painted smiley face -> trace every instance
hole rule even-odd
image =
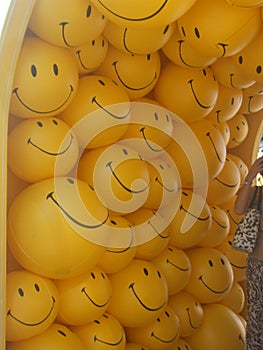
[[[232,286],[234,277],[232,268],[226,256],[219,250],[212,248],[194,248],[186,252],[190,260],[192,268],[190,279],[185,289],[185,291],[191,294],[201,303],[208,303],[215,302],[223,298],[228,293]]]
[[[70,104],[76,92],[78,85],[78,72],[73,58],[69,52],[62,48],[52,45],[33,36],[25,37],[18,60],[13,83],[13,87],[10,105],[10,109],[11,113],[20,117],[27,118],[47,116],[53,116],[58,114]]]
[[[256,35],[260,28],[260,11],[256,8],[250,8],[245,14],[245,11],[239,7],[230,5],[229,3],[218,0],[213,1],[212,6],[208,10],[206,0],[202,0],[195,3],[193,7],[178,20],[178,27],[182,36],[186,38],[191,46],[207,55],[218,57],[231,56],[247,45]],[[220,22],[224,17],[224,26],[215,28],[215,30],[210,31],[215,22]],[[254,30],[247,34],[247,30],[250,25],[254,25]],[[207,15],[203,16],[205,12]]]
[[[249,127],[248,126],[248,122],[246,116],[241,113],[237,113],[235,116],[228,121],[228,125],[230,130],[230,139],[227,146],[230,149],[234,148],[238,146],[244,141],[247,136]]]
[[[248,167],[244,161],[238,156],[230,154],[227,154],[227,157],[233,161],[236,165],[238,169],[240,172],[241,183],[243,182],[248,172]]]
[[[172,295],[177,293],[186,286],[190,277],[191,271],[191,267],[189,258],[183,250],[174,247],[169,244],[159,255],[149,261],[152,263],[158,268],[165,278],[167,283],[168,289],[168,294]]]
[[[6,339],[9,341],[17,341],[34,336],[42,332],[50,326],[54,321],[58,313],[58,303],[59,297],[58,292],[53,282],[46,278],[25,270],[17,270],[7,274],[7,279],[6,322]]]
[[[68,108],[61,113],[60,117],[70,126],[74,126],[74,130],[78,137],[80,144],[88,149],[101,147],[118,141],[125,131],[130,120],[130,100],[124,89],[108,77],[94,74],[95,75],[85,75],[79,79],[79,87],[74,99]]]
[[[250,114],[258,112],[263,108],[263,95],[261,94],[252,94],[248,91],[244,91],[243,93],[243,97],[241,106],[239,110],[239,113],[244,114]]]
[[[177,65],[172,62],[169,62],[162,68],[159,79],[154,89],[154,95],[156,100],[166,108],[170,110],[187,122],[191,122],[204,118],[212,109],[216,102],[218,94],[218,84],[214,77],[212,70],[208,67],[201,69],[193,69],[186,67],[182,67]]]
[[[136,55],[122,52],[110,44],[106,57],[100,67],[96,71],[97,74],[108,76],[117,82],[127,93],[131,99],[136,99],[144,96],[151,91],[157,82],[160,72],[161,66],[159,52],[155,52],[142,55]]]
[[[97,239],[101,239],[100,243],[104,242],[107,237],[107,229],[104,225],[108,218],[108,210],[101,203],[92,189],[85,182],[71,178],[58,177],[40,181],[24,189],[13,202],[9,212],[9,247],[16,259],[22,266],[45,276],[56,279],[73,277],[94,267],[105,249],[98,244]],[[37,239],[34,243],[34,249],[32,249],[32,238],[37,231]],[[18,217],[23,218],[19,222]],[[65,261],[65,253],[68,257]]]
[[[152,322],[143,327],[136,327],[126,328],[127,339],[131,342],[141,344],[150,349],[156,350],[168,348],[174,345],[178,340],[180,331],[180,322],[178,317],[174,310],[167,304],[162,313]]]
[[[53,117],[47,117],[43,118],[30,118],[21,122],[9,133],[8,140],[8,164],[11,170],[20,178],[28,182],[36,182],[54,176],[55,171],[58,177],[65,175],[72,169],[76,162],[79,154],[78,142],[76,136],[64,122],[57,118]],[[56,167],[57,158],[61,158],[60,164]]]
[[[57,319],[60,323],[68,325],[74,325],[76,326],[86,324],[102,316],[108,306],[111,295],[111,286],[108,278],[104,271],[97,267],[79,276],[73,278],[60,280],[56,280],[55,283],[59,293],[60,307]]]
[[[119,319],[122,325],[129,327],[137,327],[144,326],[148,323],[155,320],[162,312],[167,302],[167,285],[165,280],[156,267],[152,264],[150,262],[138,259],[134,259],[131,263],[122,270],[114,274],[110,274],[109,276],[112,287],[112,296],[108,310],[112,315]],[[152,287],[157,292],[151,293]]]
[[[109,19],[114,23],[134,28],[150,28],[165,25],[173,22],[188,10],[195,2],[195,0],[179,1],[175,2],[170,0],[144,1],[143,5],[139,0],[129,0],[124,3],[119,0],[113,2],[109,0],[92,0],[92,2],[105,17]]]
[[[113,316],[108,313],[105,313],[100,317],[94,320],[93,322],[86,325],[72,327],[74,333],[78,335],[82,341],[85,347],[94,349],[95,350],[101,350],[106,347],[116,350],[125,350],[126,336],[123,327],[119,321]]]
[[[43,0],[39,0],[34,7],[29,22],[29,28],[38,36],[44,40],[58,46],[65,47],[74,47],[82,45],[95,38],[101,34],[107,22],[103,16],[90,1],[81,0],[77,0],[72,4],[70,0],[55,0],[51,6]]]

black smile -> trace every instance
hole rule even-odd
[[[110,342],[107,342],[101,339],[99,339],[95,334],[94,338],[94,342],[97,342],[95,341],[111,346],[116,346],[120,344],[123,340],[123,335],[121,335],[121,337],[118,341],[114,343]]]
[[[125,248],[120,250],[120,249],[116,250],[108,249],[107,247],[106,251],[112,253],[123,253],[127,251],[131,248],[132,245],[134,240],[132,226],[129,225],[129,227],[131,231],[131,239],[129,245]]]
[[[239,222],[235,221],[234,217],[232,215],[230,210],[228,208],[227,213],[232,221],[234,222],[234,224],[238,225]]]
[[[114,66],[114,69],[117,76],[120,81],[124,87],[130,90],[137,91],[143,90],[148,87],[152,85],[155,80],[156,80],[157,76],[157,75],[155,71],[154,76],[150,82],[142,87],[135,88],[135,87],[128,86],[122,79],[119,74],[117,68],[117,63],[119,62],[115,61],[112,65]]]
[[[204,221],[208,220],[210,218],[209,214],[208,216],[203,218],[199,217],[192,213],[186,210],[183,206],[184,205],[180,205],[180,210],[182,210],[193,217],[197,219],[197,220]]]
[[[218,46],[222,48],[223,50],[223,52],[221,56],[219,57],[221,58],[225,56],[226,52],[226,48],[228,45],[229,44],[219,43],[215,46]]]
[[[121,186],[124,189],[128,192],[130,193],[137,194],[144,192],[148,189],[149,186],[146,186],[146,187],[136,191],[132,190],[124,185],[117,176],[112,168],[111,163],[112,165],[112,161],[111,161],[106,164],[106,165],[110,170],[112,174],[117,181]]]
[[[28,138],[27,144],[31,144],[32,146],[36,148],[42,152],[52,156],[58,156],[63,154],[67,152],[67,151],[70,147],[72,143],[73,139],[73,135],[71,134],[70,134],[70,141],[67,147],[60,152],[58,152],[56,153],[47,151],[33,143],[30,137],[29,140]]]
[[[213,107],[214,107],[215,104],[209,105],[207,106],[202,104],[199,100],[194,90],[193,83],[194,80],[192,79],[187,82],[190,84],[191,90],[195,99],[195,100],[200,107],[205,109],[209,109]]]
[[[76,51],[76,53],[78,57],[79,62],[82,68],[89,71],[90,70],[95,69],[95,67],[90,67],[90,68],[86,66],[85,65],[82,60],[81,57],[81,50],[77,50],[79,51]]]
[[[217,158],[219,161],[219,162],[223,164],[224,162],[225,161],[221,160],[215,145],[211,136],[210,132],[207,132],[206,135],[209,139],[211,143],[216,154]]]
[[[177,188],[171,189],[170,189],[164,185],[161,181],[160,182],[158,176],[157,178],[156,176],[155,181],[160,184],[162,188],[166,190],[166,191],[171,193],[177,190],[175,189]]]
[[[25,326],[37,326],[43,323],[48,319],[52,312],[54,308],[55,303],[56,301],[54,297],[52,295],[52,305],[48,313],[41,321],[34,323],[27,323],[20,320],[13,315],[10,309],[8,310],[7,315],[8,316],[9,316],[16,321]]]
[[[213,179],[219,182],[219,183],[229,188],[234,188],[238,186],[238,184],[234,184],[234,185],[227,184],[219,179],[220,178],[216,177]]]
[[[128,288],[130,288],[132,291],[134,295],[139,302],[146,310],[151,311],[157,311],[161,309],[166,304],[164,303],[160,306],[156,308],[151,308],[145,305],[141,300],[137,294],[134,287],[135,283],[131,283]]]
[[[79,226],[84,228],[93,229],[100,227],[104,225],[108,219],[108,214],[107,217],[102,222],[96,225],[90,225],[84,224],[78,221],[69,214],[58,202],[53,196],[54,192],[50,192],[46,197],[47,201],[49,199],[51,199],[60,210],[73,222]]]
[[[217,291],[215,290],[210,287],[204,282],[202,274],[199,278],[199,279],[206,288],[207,288],[214,293],[219,294],[221,294],[225,292],[230,288],[228,287],[223,290],[219,291]]]
[[[130,50],[129,49],[127,45],[127,34],[128,28],[125,28],[123,35],[123,46],[125,47],[126,51],[130,53],[131,54],[135,54],[137,53],[133,52]]]
[[[154,152],[163,152],[163,148],[153,148],[148,141],[145,135],[144,130],[145,132],[145,127],[142,127],[140,130],[140,131],[142,134],[143,138],[145,141],[148,147]]]
[[[172,343],[178,336],[179,329],[178,328],[177,332],[171,339],[167,340],[161,338],[156,336],[153,331],[151,334],[151,338],[152,337],[159,341],[163,343]]]
[[[191,319],[190,312],[189,308],[186,309],[187,313],[189,322],[192,328],[195,329],[199,328],[199,326],[194,326]]]
[[[81,292],[85,294],[85,295],[91,302],[91,303],[97,307],[104,307],[109,303],[110,297],[105,303],[101,304],[95,303],[93,299],[90,297],[86,291],[85,287],[84,286],[81,291]]]
[[[187,63],[184,59],[182,53],[182,45],[184,42],[184,40],[179,40],[177,41],[179,45],[179,56],[181,60],[184,65],[189,67],[192,68],[201,68],[204,66],[194,66]]]
[[[62,22],[58,24],[61,25],[62,33],[61,32],[63,41],[64,42],[66,46],[70,47],[74,47],[68,43],[66,39],[65,32],[65,28],[67,24],[70,24],[67,22]]]
[[[178,269],[181,271],[185,271],[183,272],[189,271],[189,270],[188,266],[187,268],[183,268],[175,264],[169,260],[169,257],[166,261],[167,264],[169,264]]]
[[[92,99],[92,103],[94,103],[101,109],[109,115],[114,118],[119,119],[123,119],[127,118],[130,114],[130,109],[125,115],[121,116],[118,116],[114,114],[109,111],[104,107],[97,101],[96,97],[95,95]]]
[[[40,114],[45,114],[55,112],[62,108],[67,102],[70,98],[72,93],[74,90],[73,86],[70,83],[70,91],[68,96],[63,103],[59,106],[51,110],[45,111],[39,111],[31,108],[24,103],[20,97],[18,93],[19,88],[14,88],[12,92],[12,94],[13,92],[19,101],[24,107],[32,112]]]
[[[159,233],[158,231],[151,222],[150,220],[146,223],[150,225],[157,235],[158,236],[163,239],[167,239],[169,237],[170,233],[169,233],[166,235],[165,236]]]
[[[113,11],[108,7],[100,0],[97,1],[109,12],[115,16],[122,19],[130,21],[134,21],[134,22],[138,21],[142,21],[150,19],[154,17],[160,12],[161,12],[166,5],[168,1],[169,0],[164,0],[163,4],[159,7],[156,11],[149,15],[144,17],[134,18],[133,18],[122,16],[118,14]]]
[[[234,85],[233,79],[235,74],[231,73],[230,76],[230,83],[231,87],[236,88],[235,83]]]
[[[219,226],[222,228],[225,228],[223,229],[227,228],[227,225],[224,225],[222,224],[218,221],[212,216],[212,220]]]

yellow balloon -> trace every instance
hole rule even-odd
[[[239,113],[244,114],[252,114],[260,111],[263,107],[263,95],[261,94],[251,94],[251,92],[249,91],[244,90],[243,93],[243,98],[241,106],[239,110]]]
[[[249,130],[249,126],[248,121],[246,116],[240,112],[239,112],[227,122],[229,127],[230,133],[230,139],[227,145],[227,149],[232,149],[238,147],[246,138],[248,134]],[[263,100],[263,95],[262,97],[262,102]]]
[[[237,314],[239,314],[243,309],[245,302],[245,294],[243,289],[239,283],[235,281],[230,291],[223,299],[219,301],[219,303],[226,306],[232,310]]]
[[[248,172],[248,167],[247,165],[242,158],[236,155],[234,155],[230,153],[228,153],[227,156],[227,158],[231,159],[236,165],[237,167],[240,172],[240,183],[242,184],[245,180],[245,178]]]

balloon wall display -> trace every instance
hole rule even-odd
[[[165,0],[144,1],[134,0],[53,0],[52,5],[44,0],[12,2],[0,47],[0,71],[6,91],[0,90],[3,135],[1,164],[3,180],[3,240],[0,244],[5,272],[0,282],[5,298],[0,293],[1,320],[2,350],[89,350],[180,350],[245,350],[245,311],[246,254],[234,251],[231,245],[235,229],[242,217],[233,211],[236,195],[246,176],[251,160],[238,150],[248,141],[249,147],[262,136],[263,85],[262,70],[263,2],[252,0]],[[253,126],[254,120],[259,120],[257,127]]]

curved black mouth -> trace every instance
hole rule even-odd
[[[157,311],[163,308],[165,304],[164,302],[161,306],[155,308],[151,308],[144,304],[139,297],[136,292],[134,287],[135,283],[131,283],[128,288],[130,288],[132,291],[134,295],[139,302],[143,307],[144,308],[149,311]]]
[[[39,150],[44,153],[52,156],[58,156],[63,154],[67,152],[70,147],[71,147],[73,139],[73,136],[70,132],[70,141],[67,147],[60,152],[54,153],[56,152],[51,152],[47,151],[33,143],[30,137],[29,140],[28,138],[27,144],[31,144],[31,145]]]
[[[112,113],[104,107],[97,101],[96,97],[95,95],[92,99],[92,103],[94,103],[101,109],[105,112],[112,117],[116,119],[120,119],[121,120],[126,118],[129,117],[130,113],[130,109],[125,115],[121,116],[118,116]]]
[[[108,302],[109,304],[110,298],[104,303],[100,304],[96,303],[88,294],[86,291],[85,287],[83,287],[81,291],[91,302],[91,303],[97,307],[99,307],[99,308],[107,306]]]
[[[197,220],[204,221],[209,220],[210,216],[209,215],[203,218],[195,215],[195,214],[192,213],[186,210],[183,206],[184,205],[180,205],[180,210],[182,210],[191,216],[197,219]]]
[[[42,111],[36,110],[30,107],[23,102],[18,93],[19,88],[14,88],[12,92],[17,98],[20,103],[27,109],[32,112],[39,114],[46,114],[55,112],[59,110],[67,103],[70,98],[72,93],[73,93],[74,89],[72,85],[70,83],[70,91],[67,97],[63,103],[59,106],[53,109],[45,111]]]
[[[228,289],[229,291],[229,287],[226,288],[220,291],[217,291],[208,286],[203,279],[203,278],[202,274],[199,278],[199,279],[206,288],[208,289],[212,292],[216,294],[220,294],[225,293]]]
[[[196,94],[194,89],[193,84],[194,79],[191,79],[187,82],[190,84],[191,90],[193,94],[195,100],[200,107],[204,109],[208,109],[213,108],[215,104],[207,105],[202,104],[199,100]]]
[[[146,145],[148,146],[151,151],[156,152],[163,152],[163,148],[159,147],[161,148],[156,148],[152,147],[150,143],[149,143],[147,139],[144,130],[145,132],[145,127],[143,127],[138,131],[140,131],[142,135],[144,140],[145,140]]]

